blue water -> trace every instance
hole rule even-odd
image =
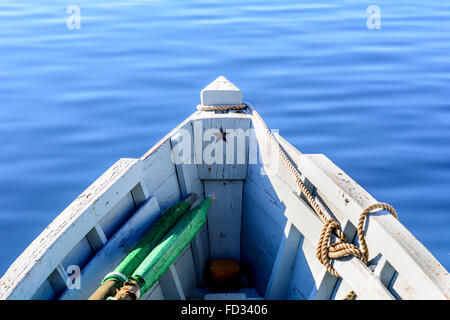
[[[194,111],[202,88],[222,73],[243,90],[244,100],[252,103],[272,128],[278,128],[281,134],[301,151],[307,153],[324,153],[379,200],[391,203],[397,210],[402,222],[436,257],[446,268],[450,267],[450,1],[285,1],[86,1],[43,1],[3,0],[0,5],[0,275],[35,237],[79,194],[104,171],[121,157],[139,157],[177,124]],[[81,8],[81,29],[68,29],[66,8],[73,3]],[[368,29],[366,8],[373,3],[381,8],[381,29]]]

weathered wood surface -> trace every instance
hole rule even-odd
[[[242,100],[242,95],[241,90],[237,87],[231,82],[223,76],[220,76],[212,82],[201,91],[201,105],[226,105],[241,104]]]
[[[242,180],[233,180],[229,181],[217,180],[205,180],[204,183],[205,194],[215,194],[216,200],[212,203],[207,216],[207,222],[209,235],[210,249],[210,255],[211,259],[220,259],[233,258],[240,262],[241,230],[242,196],[243,184]]]
[[[86,237],[93,251],[96,252],[100,250],[106,243],[107,242],[107,238],[103,229],[100,225],[101,224],[97,224],[91,231],[90,230],[86,236]]]
[[[292,175],[281,163],[270,161],[267,165],[264,161],[270,158],[275,152],[272,145],[264,142],[267,141],[267,136],[261,125],[257,121],[253,121],[256,137],[258,138],[259,148],[262,155],[264,169],[268,177],[272,184],[277,196],[282,202],[286,208],[285,213],[286,218],[291,222],[308,241],[315,242],[319,237],[323,225],[319,218],[313,211],[300,197],[298,188]],[[372,271],[357,258],[351,258],[346,261],[338,260],[334,261],[333,266],[337,271],[353,289],[360,298],[365,299],[393,299],[393,297],[379,279],[373,275]],[[308,174],[304,174],[313,183]]]
[[[189,122],[171,137],[172,153],[175,164],[178,181],[182,198],[184,198],[190,193],[196,193],[198,197],[197,201],[191,206],[194,207],[204,200],[204,189],[203,182],[200,180],[197,166],[194,162],[193,138],[192,127]],[[203,275],[206,263],[209,259],[209,241],[208,237],[207,224],[205,224],[191,242],[192,254],[196,272],[196,276],[199,287],[204,285]],[[190,148],[186,148],[186,141],[190,143]]]
[[[285,229],[284,234],[272,271],[266,290],[264,298],[267,299],[286,299],[288,287],[290,282],[295,261],[302,236],[298,231],[291,223],[287,223]]]
[[[432,255],[403,225],[390,214],[380,213],[370,215],[366,224],[366,238],[370,253],[376,253],[381,252],[384,257],[401,276],[405,281],[404,288],[408,293],[408,299],[449,299],[450,291],[450,281],[448,273]],[[326,203],[339,209],[340,213],[346,215],[339,220],[347,218],[352,224],[356,226],[360,213],[369,205],[377,202],[373,197],[327,158],[323,155],[303,155],[283,139],[279,138],[280,142],[299,168],[317,188],[317,192]]]
[[[141,204],[150,193],[160,201],[161,210],[169,207],[180,200],[180,193],[174,165],[167,161],[167,155],[171,153],[170,138],[180,127],[189,123],[199,112],[195,112],[167,135],[139,159],[121,159],[109,169],[90,186],[51,223],[30,245],[11,266],[1,280],[0,285],[0,299],[27,299],[36,296],[36,292],[72,248],[94,228],[105,215],[131,191],[132,198],[137,205]],[[90,245],[95,252],[105,239],[95,239],[90,236]],[[43,285],[42,292],[51,292],[46,290]],[[140,184],[142,177],[148,177]]]
[[[168,139],[160,145],[158,149],[154,150],[153,154],[144,160],[143,161],[143,176],[142,181],[149,193],[157,198],[161,211],[164,212],[179,201],[181,197],[175,165],[171,160],[172,156],[172,149],[170,139]]]
[[[161,289],[166,299],[171,300],[187,300],[181,284],[178,274],[174,265],[171,265],[165,273],[161,277],[159,280],[161,287]]]
[[[190,246],[187,246],[176,260],[165,273],[161,277],[159,281],[163,295],[164,295],[165,299],[174,300],[184,300],[190,297],[191,293],[197,288],[196,273],[193,258],[192,250]]]
[[[284,215],[285,211],[285,206],[278,197],[269,179],[262,173],[263,169],[260,163],[251,162],[248,166],[247,179],[244,184],[243,201],[243,210],[241,238],[241,265],[248,275],[249,279],[254,285],[260,296],[264,296],[273,270],[273,266],[280,248],[280,244],[285,236],[283,232],[286,227],[287,220]],[[257,160],[258,152],[257,148],[250,148],[249,156]]]
[[[242,244],[234,229],[231,233],[233,251],[243,250],[243,257],[248,261],[253,259],[258,290],[268,296],[306,299],[339,298],[351,289],[357,293],[358,299],[391,299],[395,297],[405,299],[449,299],[449,274],[426,249],[403,225],[388,214],[374,214],[368,219],[366,236],[371,256],[382,254],[377,264],[368,267],[356,258],[334,260],[333,264],[344,280],[340,280],[328,274],[315,257],[315,246],[323,224],[312,210],[301,198],[291,174],[275,161],[273,149],[264,143],[266,135],[254,124],[264,160],[262,165],[247,166],[250,152],[247,139],[245,145],[245,163],[226,168],[226,163],[209,165],[197,163],[204,155],[195,153],[216,140],[210,132],[210,139],[194,146],[190,159],[194,165],[176,164],[170,161],[176,139],[169,140],[183,127],[195,131],[194,121],[202,122],[201,135],[206,129],[222,128],[223,133],[229,128],[249,129],[251,116],[243,114],[216,114],[209,112],[196,112],[165,137],[140,159],[121,159],[100,177],[52,222],[10,267],[0,283],[0,299],[54,298],[65,279],[65,263],[76,258],[82,260],[108,245],[108,228],[100,223],[105,216],[116,210],[121,218],[124,211],[133,209],[128,204],[141,205],[150,194],[158,199],[160,210],[166,209],[181,199],[184,194],[194,191],[202,195],[219,187],[218,179],[246,179],[244,190],[244,207]],[[313,188],[313,194],[341,223],[348,235],[352,235],[361,211],[376,200],[323,155],[304,155],[278,136],[281,145]],[[204,251],[215,251],[204,246],[210,236],[222,238],[221,233],[205,227],[191,244],[187,261],[173,267],[172,273],[190,269],[201,284],[199,268],[194,272],[193,266],[202,264],[208,258]],[[164,298],[163,290],[158,281],[144,298]],[[227,229],[238,215],[225,219],[219,215],[212,215],[219,221],[210,225],[223,224]],[[186,298],[195,284],[183,283],[188,279],[182,276],[178,280]],[[289,230],[298,231],[301,239],[298,244],[282,231],[289,225]],[[291,276],[280,276],[280,269],[289,267],[292,271]],[[226,143],[218,141],[224,145],[222,161],[226,162]],[[236,162],[236,139],[233,151]],[[261,241],[258,248],[255,241],[258,237]]]
[[[193,253],[192,247],[188,245],[173,264],[179,276],[180,282],[182,288],[186,298],[189,298],[194,290],[198,287],[198,282],[196,276],[196,271],[194,262]]]
[[[160,210],[156,198],[152,197],[139,209],[133,215],[105,245],[90,261],[88,265],[83,269],[80,275],[81,285],[80,290],[76,289],[68,289],[61,295],[60,299],[67,300],[86,300],[95,290],[100,284],[102,280],[108,273],[113,271],[116,266],[121,262],[150,228],[160,215]]]
[[[30,299],[45,280],[65,257],[69,249],[74,247],[88,232],[94,228],[103,217],[138,183],[142,175],[142,163],[135,159],[121,159],[110,168],[65,209],[29,246],[11,266],[1,280],[0,291],[0,299]]]
[[[201,180],[223,180],[246,179],[247,166],[248,156],[250,119],[248,115],[240,114],[221,114],[204,116],[201,114],[191,121],[193,127],[194,143],[195,162],[198,166],[199,176]]]

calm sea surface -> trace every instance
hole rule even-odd
[[[391,203],[397,210],[402,222],[436,257],[449,270],[450,263],[450,1],[284,1],[86,1],[43,1],[3,0],[0,5],[0,276],[41,231],[79,194],[104,171],[121,157],[139,157],[175,126],[194,111],[202,88],[220,75],[224,75],[243,90],[244,100],[252,103],[268,123],[301,151],[307,153],[324,153],[379,200]],[[368,29],[366,8],[373,3],[381,8],[381,29]],[[78,5],[81,10],[81,29],[68,29],[66,21],[72,15],[66,12],[68,5]]]

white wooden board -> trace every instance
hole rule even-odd
[[[64,258],[68,252],[68,248],[73,248],[132,188],[138,184],[142,176],[142,163],[135,159],[121,159],[110,168],[89,187],[50,224],[29,246],[11,266],[0,281],[0,299],[30,299],[43,282]]]
[[[87,266],[81,271],[81,286],[80,290],[76,289],[66,290],[60,298],[65,300],[82,299],[87,299],[95,290],[100,284],[102,279],[117,266],[126,255],[132,250],[135,245],[149,229],[154,222],[160,217],[160,210],[156,198],[152,197],[133,215],[105,245],[91,260]]]
[[[239,114],[219,114],[214,116],[205,118],[199,117],[193,120],[192,124],[194,136],[194,145],[195,161],[198,166],[199,176],[201,180],[218,180],[245,179],[246,177],[250,128],[250,121],[248,116]]]
[[[233,258],[240,262],[241,217],[242,205],[242,194],[243,182],[238,180],[227,181],[217,180],[205,180],[204,184],[205,194],[215,194],[216,200],[212,202],[207,215],[207,220],[210,245],[210,253],[211,259],[218,259]]]

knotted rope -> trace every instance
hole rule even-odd
[[[358,221],[357,232],[360,244],[360,247],[348,242],[343,232],[339,223],[332,218],[325,215],[318,202],[316,202],[302,180],[301,175],[289,159],[284,151],[258,112],[250,105],[245,103],[236,105],[211,105],[207,106],[201,105],[196,106],[199,111],[215,111],[244,110],[248,109],[264,129],[265,132],[275,148],[287,169],[292,173],[301,192],[315,212],[324,224],[317,246],[316,256],[320,262],[324,265],[329,273],[339,278],[340,276],[337,271],[332,267],[331,260],[346,257],[352,255],[358,258],[367,265],[369,256],[369,252],[365,238],[364,229],[366,219],[369,214],[382,210],[387,210],[396,218],[398,218],[397,214],[393,207],[386,203],[376,203],[369,206],[363,210]],[[357,295],[351,290],[344,298],[344,300],[353,300]],[[332,236],[334,234],[340,239],[336,242],[332,244]]]

